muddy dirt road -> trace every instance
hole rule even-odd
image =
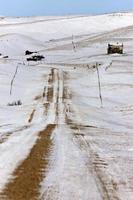
[[[11,178],[5,186],[0,195],[0,200],[54,200],[59,199],[68,200],[66,199],[85,200],[91,199],[98,200],[119,200],[121,199],[119,190],[122,190],[127,187],[128,195],[133,192],[128,185],[130,181],[125,182],[123,177],[118,177],[122,172],[119,166],[123,158],[116,159],[118,152],[118,148],[123,140],[128,143],[127,136],[119,132],[119,131],[114,134],[109,128],[99,127],[98,122],[88,123],[84,117],[84,109],[78,103],[81,101],[79,96],[79,102],[75,102],[75,94],[70,79],[80,79],[80,73],[84,74],[79,67],[73,71],[71,66],[68,70],[61,68],[51,68],[47,77],[47,81],[41,94],[34,99],[37,101],[41,101],[43,108],[43,114],[45,121],[45,127],[42,131],[38,132],[37,138],[35,143],[32,147],[26,159],[22,160],[13,173]],[[31,124],[34,118],[37,109],[33,109],[29,116],[28,123]],[[98,108],[96,111],[100,118],[100,113],[98,114],[102,108]],[[93,112],[93,106],[88,112]],[[116,174],[112,169],[117,170]],[[111,141],[107,139],[111,137]],[[77,77],[74,78],[75,73]]]
[[[133,133],[132,135],[133,125],[132,121],[133,117],[133,56],[133,26],[131,22],[132,14],[119,15],[117,16],[112,15],[102,16],[64,18],[53,20],[53,18],[45,20],[35,20],[35,23],[28,22],[18,25],[12,24],[18,34],[10,33],[4,34],[9,25],[1,26],[3,33],[0,43],[5,47],[9,43],[7,51],[11,57],[8,59],[0,58],[0,89],[1,93],[0,98],[0,200],[133,200],[133,177],[132,173],[133,165]],[[35,63],[27,62],[24,53],[25,48],[28,49],[30,47],[46,57],[44,61]],[[123,43],[124,40],[124,54],[107,55],[107,43]],[[27,31],[33,30],[42,31],[42,24],[44,29],[38,40],[38,32],[35,34],[29,32],[21,34],[20,33],[24,26],[28,26]],[[16,68],[19,63],[19,69],[14,81],[12,94],[9,94],[10,83]],[[67,26],[73,30],[73,24],[78,30],[74,32],[65,33],[67,29],[62,30],[62,28],[69,20]],[[23,105],[17,106],[9,106],[9,104],[20,99]],[[79,25],[86,27],[87,22],[91,28],[87,28],[85,33],[78,29]],[[14,51],[16,43],[25,44],[18,50]],[[99,97],[99,79],[103,106]],[[96,66],[98,66],[99,72],[99,78],[97,74]],[[44,34],[45,30],[48,25],[48,33]],[[107,25],[102,27],[102,21]],[[121,21],[118,25],[116,19]],[[57,24],[59,29],[56,33]]]

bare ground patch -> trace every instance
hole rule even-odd
[[[16,170],[13,175],[14,178],[9,182],[0,196],[0,199],[13,200],[37,200],[39,197],[39,185],[44,178],[44,176],[48,163],[48,156],[50,147],[52,142],[51,141],[50,136],[56,125],[54,124],[51,124],[47,125],[46,129],[40,132],[39,135],[37,142],[31,150],[30,154]]]

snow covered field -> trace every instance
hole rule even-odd
[[[40,17],[18,18],[0,18],[0,131],[0,200],[133,200],[133,177],[132,173],[133,165],[133,13],[115,13],[111,14],[92,16],[80,16]],[[124,55],[107,55],[107,43],[124,43]],[[27,62],[25,54],[25,50],[36,51],[41,55],[45,55],[45,60],[40,62]],[[99,96],[98,79],[97,75],[96,62],[98,65],[101,83],[101,90],[103,103],[101,107]],[[23,105],[15,106],[8,106],[19,99]],[[11,83],[17,67],[17,70],[11,91]],[[8,59],[3,57],[8,55]]]

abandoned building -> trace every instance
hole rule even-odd
[[[3,56],[3,58],[10,58],[7,56]]]
[[[119,54],[123,54],[123,48],[124,48],[123,44],[121,45],[117,43],[118,44],[113,45],[115,44],[108,44],[107,54],[113,54],[118,53]]]
[[[34,52],[27,50],[25,51],[25,55],[30,55],[34,53],[38,53],[36,52]]]
[[[45,59],[46,58],[42,55],[35,55],[29,58],[27,58],[27,61],[40,61]]]

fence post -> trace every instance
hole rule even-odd
[[[12,95],[13,82],[14,82],[16,76],[19,66],[19,65],[18,63],[13,77],[11,81],[10,88],[10,95]]]
[[[101,107],[103,107],[103,102],[101,88],[101,84],[99,71],[98,67],[98,63],[96,61],[96,67],[98,80],[99,94],[100,101],[101,103]]]

